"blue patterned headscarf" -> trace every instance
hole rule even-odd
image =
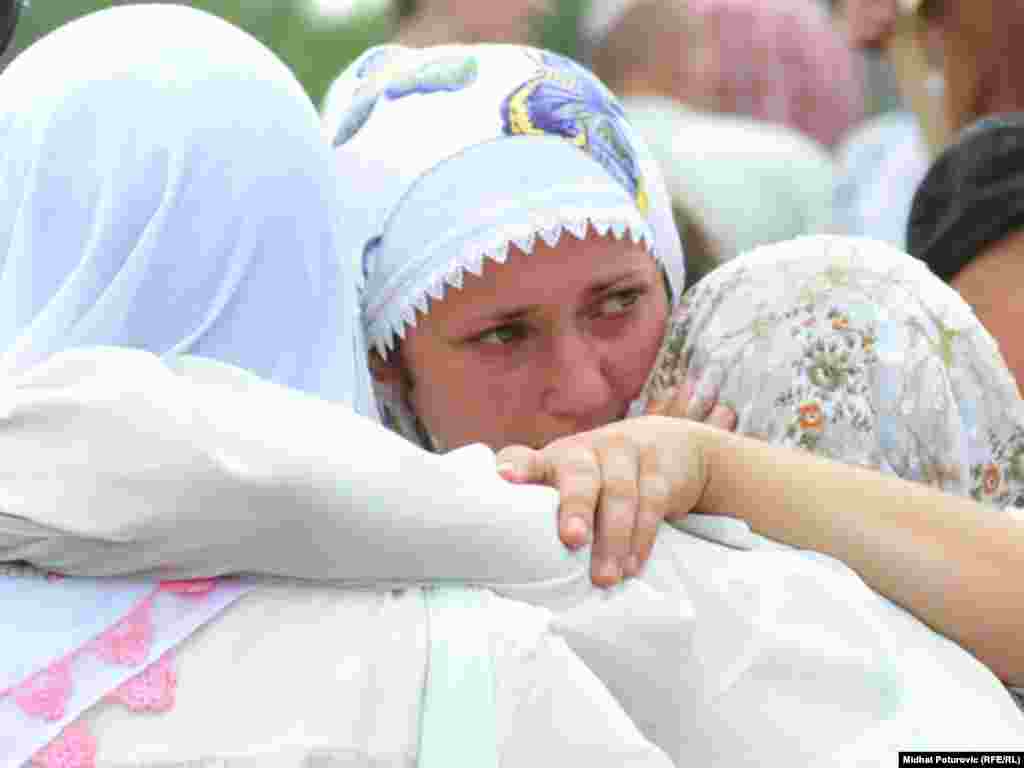
[[[384,356],[428,308],[430,299],[441,299],[448,286],[460,287],[465,270],[480,274],[484,259],[505,263],[513,246],[529,254],[539,238],[553,246],[566,231],[581,240],[589,231],[644,243],[665,270],[674,300],[682,290],[685,275],[684,257],[662,178],[646,146],[631,128],[619,103],[606,87],[586,69],[562,56],[528,47],[486,44],[415,49],[387,46],[371,49],[349,67],[332,87],[324,107],[324,127],[336,150],[336,159],[348,203],[344,220],[350,257],[360,262],[367,281],[363,304],[368,343]],[[405,426],[404,407],[393,392],[377,391],[399,432],[421,440]]]

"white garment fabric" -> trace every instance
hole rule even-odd
[[[516,598],[471,609],[443,605],[434,615],[449,624],[448,636],[488,626],[494,645],[487,654],[496,666],[499,752],[536,760],[546,754],[601,764],[670,765],[661,751],[642,737],[618,703],[552,632],[549,612],[521,601],[571,608],[590,593],[588,552],[569,553],[557,538],[557,492],[550,488],[510,485],[498,476],[492,451],[477,445],[442,456],[431,454],[342,406],[278,386],[222,363],[192,357],[162,360],[144,351],[110,348],[60,353],[19,380],[32,385],[11,390],[11,408],[0,432],[5,467],[60,467],[60,481],[10,469],[0,482],[22,505],[0,515],[0,560],[28,559],[40,566],[86,573],[151,572],[186,578],[249,570],[335,582],[330,585],[246,578],[247,597],[176,648],[179,698],[171,711],[147,718],[103,702],[75,724],[89,726],[100,745],[100,765],[143,765],[221,759],[241,765],[363,764],[399,765],[416,751],[419,731],[400,731],[420,716],[424,688],[402,670],[424,665],[430,646],[410,647],[407,638],[428,620],[422,589],[410,589],[418,607],[391,622],[365,619],[392,603],[385,589],[430,584],[481,584]],[[691,616],[676,603],[643,596],[654,609],[635,619],[616,611],[607,619],[634,628],[634,643],[653,629],[684,650]],[[330,676],[351,655],[368,669],[393,670],[402,687],[380,670],[361,688],[345,675]],[[588,733],[563,740],[558,712],[565,708],[588,712]],[[266,700],[289,689],[259,682],[275,667],[294,677],[294,692],[274,710]],[[192,673],[192,657],[208,658],[204,636],[229,649]],[[505,647],[521,645],[527,668],[503,663]],[[466,749],[448,739],[439,746],[445,766]],[[84,443],[90,446],[89,462],[76,466],[73,447]],[[340,637],[350,637],[358,649],[341,653]],[[548,725],[548,740],[533,737],[542,721]],[[369,690],[379,702],[379,720],[371,713]],[[363,728],[385,733],[368,744]],[[481,708],[482,702],[466,697],[465,709]]]
[[[12,383],[0,432],[0,484],[6,496],[0,516],[0,561],[25,560],[43,569],[84,576],[158,575],[171,579],[193,579],[240,572],[323,580],[345,585],[408,586],[422,581],[503,585],[570,582],[586,577],[586,553],[571,553],[557,540],[557,491],[548,487],[511,485],[498,476],[492,451],[478,444],[446,455],[430,454],[346,407],[278,386],[232,366],[200,358],[160,359],[145,351],[111,348],[65,352]]]
[[[938,744],[967,748],[1022,744],[1024,722],[996,677],[964,651],[883,601],[840,564],[798,552],[738,552],[663,525],[644,575],[610,591],[590,585],[587,553],[567,554],[557,542],[554,492],[545,488],[518,488],[495,477],[493,453],[479,446],[437,457],[366,421],[413,460],[449,470],[425,472],[416,480],[419,503],[408,502],[410,461],[402,461],[403,473],[381,473],[377,502],[381,528],[450,519],[456,505],[479,522],[453,547],[439,535],[430,547],[417,547],[417,534],[397,536],[393,563],[407,559],[406,578],[417,568],[425,581],[439,568],[503,595],[478,617],[508,643],[559,645],[560,635],[587,669],[550,680],[552,705],[529,703],[509,722],[502,713],[502,685],[514,686],[516,675],[496,651],[498,721],[505,749],[531,749],[508,735],[529,713],[562,735],[563,742],[535,741],[543,749],[591,748],[602,729],[589,709],[578,719],[555,701],[584,691],[607,720],[615,760],[636,753],[637,764],[659,764],[631,734],[629,720],[679,766],[693,759],[712,766],[751,765],[764,760],[811,767],[847,745],[869,765],[889,766],[899,745]],[[179,701],[167,715],[143,717],[103,704],[85,717],[100,742],[101,765],[143,765],[219,759],[242,766],[323,760],[326,765],[367,764],[367,749],[382,761],[407,759],[380,745],[414,743],[408,701],[416,689],[405,670],[421,668],[429,651],[407,647],[428,619],[422,598],[408,597],[401,614],[392,595],[292,583],[264,583],[179,648]],[[271,550],[284,531],[255,528],[244,549],[311,576],[322,542],[334,540],[343,556],[343,537],[329,528],[333,508],[326,503],[300,508],[314,535]],[[253,382],[247,397],[260,398],[261,408],[238,407],[238,413],[288,411],[283,398],[294,398],[321,423],[330,424],[328,411],[342,408],[268,384]],[[191,381],[243,395],[242,376],[223,365],[193,361],[191,374],[162,371],[170,382]],[[215,531],[238,531],[242,526],[206,519],[205,556],[218,563],[236,556],[237,541]],[[189,472],[194,451],[181,440],[167,440],[183,454],[162,466],[191,492],[202,498],[204,472]],[[237,470],[251,466],[230,431],[198,431],[207,454],[233,456]],[[387,464],[350,414],[343,434],[352,434],[364,465]],[[242,472],[225,478],[218,495],[250,485],[261,491],[274,482],[273,473]],[[121,381],[165,365],[133,351],[116,372]],[[165,528],[167,538],[196,539],[204,520],[197,516]],[[169,434],[167,413],[151,406],[141,434]],[[519,569],[538,567],[546,544],[550,579],[531,582]],[[276,720],[265,697],[280,690],[291,718]],[[343,460],[331,465],[342,488],[361,477]],[[174,457],[141,439],[129,446],[136,456]],[[151,386],[151,375],[140,388],[176,403],[183,399],[171,389]],[[500,627],[532,627],[546,624],[548,635],[504,634]],[[507,577],[503,584],[471,579],[470,567]],[[294,703],[302,679],[315,679],[302,708]],[[554,668],[579,669],[559,649],[550,662]],[[60,431],[36,433],[40,445],[59,445]],[[251,715],[260,737],[243,749],[253,734],[242,725]],[[267,439],[285,456],[296,442]],[[324,706],[337,737],[325,737]],[[392,700],[391,671],[404,682]],[[535,666],[525,680],[553,676]],[[969,716],[948,702],[970,700]],[[123,551],[147,546],[124,537]],[[249,420],[250,435],[258,435],[265,425]],[[57,401],[67,403],[75,390],[69,385]],[[72,552],[83,545],[71,538],[62,545]],[[74,526],[89,519],[83,508]],[[331,647],[348,649],[331,658]],[[386,498],[405,500],[389,508]]]
[[[901,249],[906,249],[908,223],[914,194],[931,166],[931,156],[916,116],[910,112],[898,110],[880,115],[865,122],[850,133],[838,147],[836,153],[838,177],[834,199],[836,230],[843,234],[868,237],[884,241]]]
[[[806,235],[830,232],[833,226],[832,206],[836,173],[835,164],[826,149],[812,139],[786,127],[734,116],[701,112],[670,99],[657,97],[625,98],[622,104],[634,129],[641,135],[659,164],[672,200],[697,216],[720,247],[723,262],[755,247]]]
[[[429,674],[428,651],[437,620],[429,616],[421,590],[376,593],[281,585],[264,587],[248,595],[221,620],[196,633],[180,650],[178,701],[174,710],[158,718],[126,717],[114,707],[100,706],[86,718],[100,744],[96,768],[145,765],[192,766],[206,758],[224,766],[290,768],[310,765],[416,767],[422,695]],[[481,602],[459,619],[486,628],[494,669],[496,751],[500,765],[671,766],[667,758],[642,737],[592,672],[550,630],[546,612],[480,591]],[[474,702],[465,702],[461,743],[473,741]],[[445,765],[468,767],[456,742]],[[268,631],[267,617],[273,617],[274,631]]]
[[[364,356],[356,334],[345,335],[351,296],[331,248],[333,187],[315,140],[316,118],[286,122],[273,107],[293,111],[302,91],[270,58],[271,84],[231,65],[212,67],[228,38],[260,60],[267,54],[224,24],[186,9],[138,7],[100,13],[56,34],[55,65],[86,43],[102,72],[108,19],[125,19],[124,50],[155,66],[97,80],[101,92],[129,82],[131,112],[143,111],[150,132],[107,126],[125,116],[94,110],[84,90],[58,94],[46,78],[40,108],[70,109],[85,122],[8,117],[7,174],[26,204],[8,207],[2,295],[9,296],[2,417],[2,557],[80,573],[191,576],[249,570],[339,580],[349,588],[249,581],[250,592],[178,644],[179,702],[168,712],[139,715],[101,702],[74,723],[93,729],[103,765],[196,764],[408,764],[423,694],[430,691],[430,620],[451,621],[442,637],[475,620],[492,632],[493,690],[464,706],[491,709],[498,756],[510,764],[663,765],[706,753],[728,766],[745,757],[730,745],[764,741],[768,757],[779,763],[863,738],[869,728],[887,724],[903,739],[924,707],[885,709],[870,678],[853,674],[843,693],[868,714],[856,722],[820,706],[821,689],[805,686],[833,657],[808,654],[771,609],[781,595],[819,583],[803,571],[793,586],[755,567],[770,589],[755,593],[733,563],[686,572],[698,557],[657,558],[649,577],[606,592],[589,586],[586,552],[567,554],[557,540],[553,490],[511,487],[496,477],[493,454],[481,448],[434,458],[354,414],[344,403],[360,403],[344,375],[298,364],[294,344],[310,337],[327,345],[326,367],[348,356],[357,380]],[[284,164],[272,187],[228,184],[225,195],[257,195],[279,207],[240,222],[227,255],[239,256],[269,283],[257,290],[234,259],[185,259],[183,254],[216,252],[226,230],[198,226],[212,210],[175,198],[222,177],[205,164],[148,198],[130,183],[133,164],[94,162],[108,154],[157,161],[227,162],[238,145],[262,179],[270,162]],[[212,120],[226,153],[148,151],[147,136],[178,148],[164,100],[141,98],[160,83],[168,97],[201,97],[223,73],[236,88],[191,120]],[[303,264],[294,286],[321,300],[294,308],[314,326],[285,337],[279,313],[266,313],[288,281],[273,268],[276,253],[323,257]],[[403,596],[352,591],[364,578],[386,586],[448,580],[494,587],[505,599],[482,593],[480,604],[435,606],[418,587]],[[49,151],[34,166],[15,140],[42,147],[88,137],[105,152],[81,154],[82,174],[59,179]],[[114,203],[179,201],[134,230],[114,226]],[[207,313],[155,291],[191,274],[217,308]],[[261,331],[251,364],[226,351],[231,317]],[[798,748],[763,714],[773,690],[788,683],[796,703],[783,710],[787,734],[802,733]],[[155,55],[166,38],[188,47],[197,69],[182,80]],[[997,701],[979,698],[989,746],[1013,735]],[[9,103],[34,116],[27,68],[11,67]],[[264,85],[272,118],[221,108]],[[68,254],[77,266],[55,266],[49,287],[26,278],[42,265],[30,253]],[[256,155],[263,132],[306,148],[298,157]],[[299,228],[284,203],[320,211],[318,230]],[[884,659],[883,633],[868,626],[857,641]],[[209,39],[191,27],[169,35],[187,15],[208,19]],[[6,765],[17,766],[32,752],[0,741]],[[812,592],[793,606],[813,623],[821,612]],[[121,324],[101,312],[78,314],[91,298],[102,308],[126,310]],[[939,736],[966,743],[982,732],[945,726]],[[765,656],[773,648],[775,678],[746,663]],[[181,310],[193,345],[168,332]],[[90,261],[82,256],[123,255],[122,247],[143,260]],[[930,691],[941,693],[947,680],[928,668]],[[127,173],[124,187],[88,174]],[[75,219],[84,209],[101,214],[93,227]],[[63,234],[41,225],[60,210]],[[693,730],[691,712],[708,710],[705,726]],[[159,322],[144,324],[132,310],[151,310]],[[197,286],[182,282],[173,293],[192,297]],[[710,544],[665,532],[708,553]],[[62,717],[73,719],[88,703],[78,700]],[[156,248],[160,231],[178,248]],[[749,739],[733,737],[747,717]],[[155,334],[152,344],[137,341],[142,329]],[[314,385],[295,382],[298,372],[310,373]],[[549,609],[514,604],[508,599],[551,605]],[[585,666],[554,636],[560,632]],[[843,737],[822,747],[822,733]],[[262,383],[234,363],[272,380]],[[165,230],[177,214],[191,218]],[[818,715],[818,731],[801,732]],[[232,125],[216,123],[214,106]],[[114,343],[120,348],[71,348]],[[73,205],[79,195],[95,208]],[[289,195],[293,184],[310,196]]]
[[[65,405],[51,388],[68,369],[47,367],[53,355],[69,349],[111,344],[161,355],[199,354],[243,367],[267,379],[374,412],[357,314],[358,275],[338,263],[339,200],[315,109],[291,72],[265,47],[219,18],[187,8],[143,5],[98,12],[68,24],[25,50],[0,76],[0,389],[5,424],[40,417],[34,426],[57,437],[53,422],[35,412],[31,417],[13,390],[36,376],[36,394],[60,413]],[[156,572],[146,583],[50,581],[13,571],[3,576],[5,625],[17,630],[5,637],[0,662],[0,734],[18,736],[0,743],[0,755],[18,763],[99,697],[141,671],[146,659],[100,665],[88,646],[160,589]],[[72,474],[86,472],[95,442],[94,437],[40,454],[32,443],[8,456],[4,472],[11,480],[0,496],[6,528],[21,529],[21,513],[60,517]],[[179,602],[160,618],[149,651],[159,653],[217,614],[226,604],[221,598],[244,591],[238,584],[216,588],[216,599]],[[144,515],[119,470],[107,465],[105,479],[127,504],[114,513]],[[157,449],[137,467],[137,478],[152,477],[162,452]],[[50,706],[43,706],[38,687],[65,680]],[[113,539],[124,539],[137,520],[121,516]],[[21,495],[27,485],[50,489],[39,498]],[[165,505],[173,503],[176,489],[167,477]],[[109,392],[84,394],[85,399],[103,399]]]

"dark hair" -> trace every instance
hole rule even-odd
[[[419,9],[418,4],[418,0],[395,0],[394,4],[400,19],[405,19],[416,15]]]
[[[4,53],[12,41],[19,17],[23,0],[0,0],[0,54]]]
[[[672,212],[685,252],[686,262],[686,275],[684,291],[688,290],[722,263],[720,247],[709,233],[700,218],[692,211],[680,203],[673,203]]]
[[[963,131],[957,141],[940,155],[918,188],[913,200],[907,231],[907,250],[913,256],[926,262],[934,273],[947,282],[988,247],[1024,227],[1024,114],[1017,113],[990,117],[977,122]]]

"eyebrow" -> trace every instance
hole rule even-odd
[[[522,319],[538,309],[540,305],[533,304],[509,309],[475,318],[469,323],[475,326],[487,323],[505,323]],[[612,277],[596,281],[588,286],[585,293],[588,298],[596,296],[626,281],[637,278],[644,273],[640,270],[631,270]]]

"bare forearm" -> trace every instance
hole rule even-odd
[[[704,446],[706,487],[696,511],[742,517],[756,532],[791,545],[823,552],[848,564],[871,586],[971,652],[1010,685],[1024,685],[1024,551],[1024,524],[1019,520],[959,497],[865,469],[833,462],[697,425]]]

